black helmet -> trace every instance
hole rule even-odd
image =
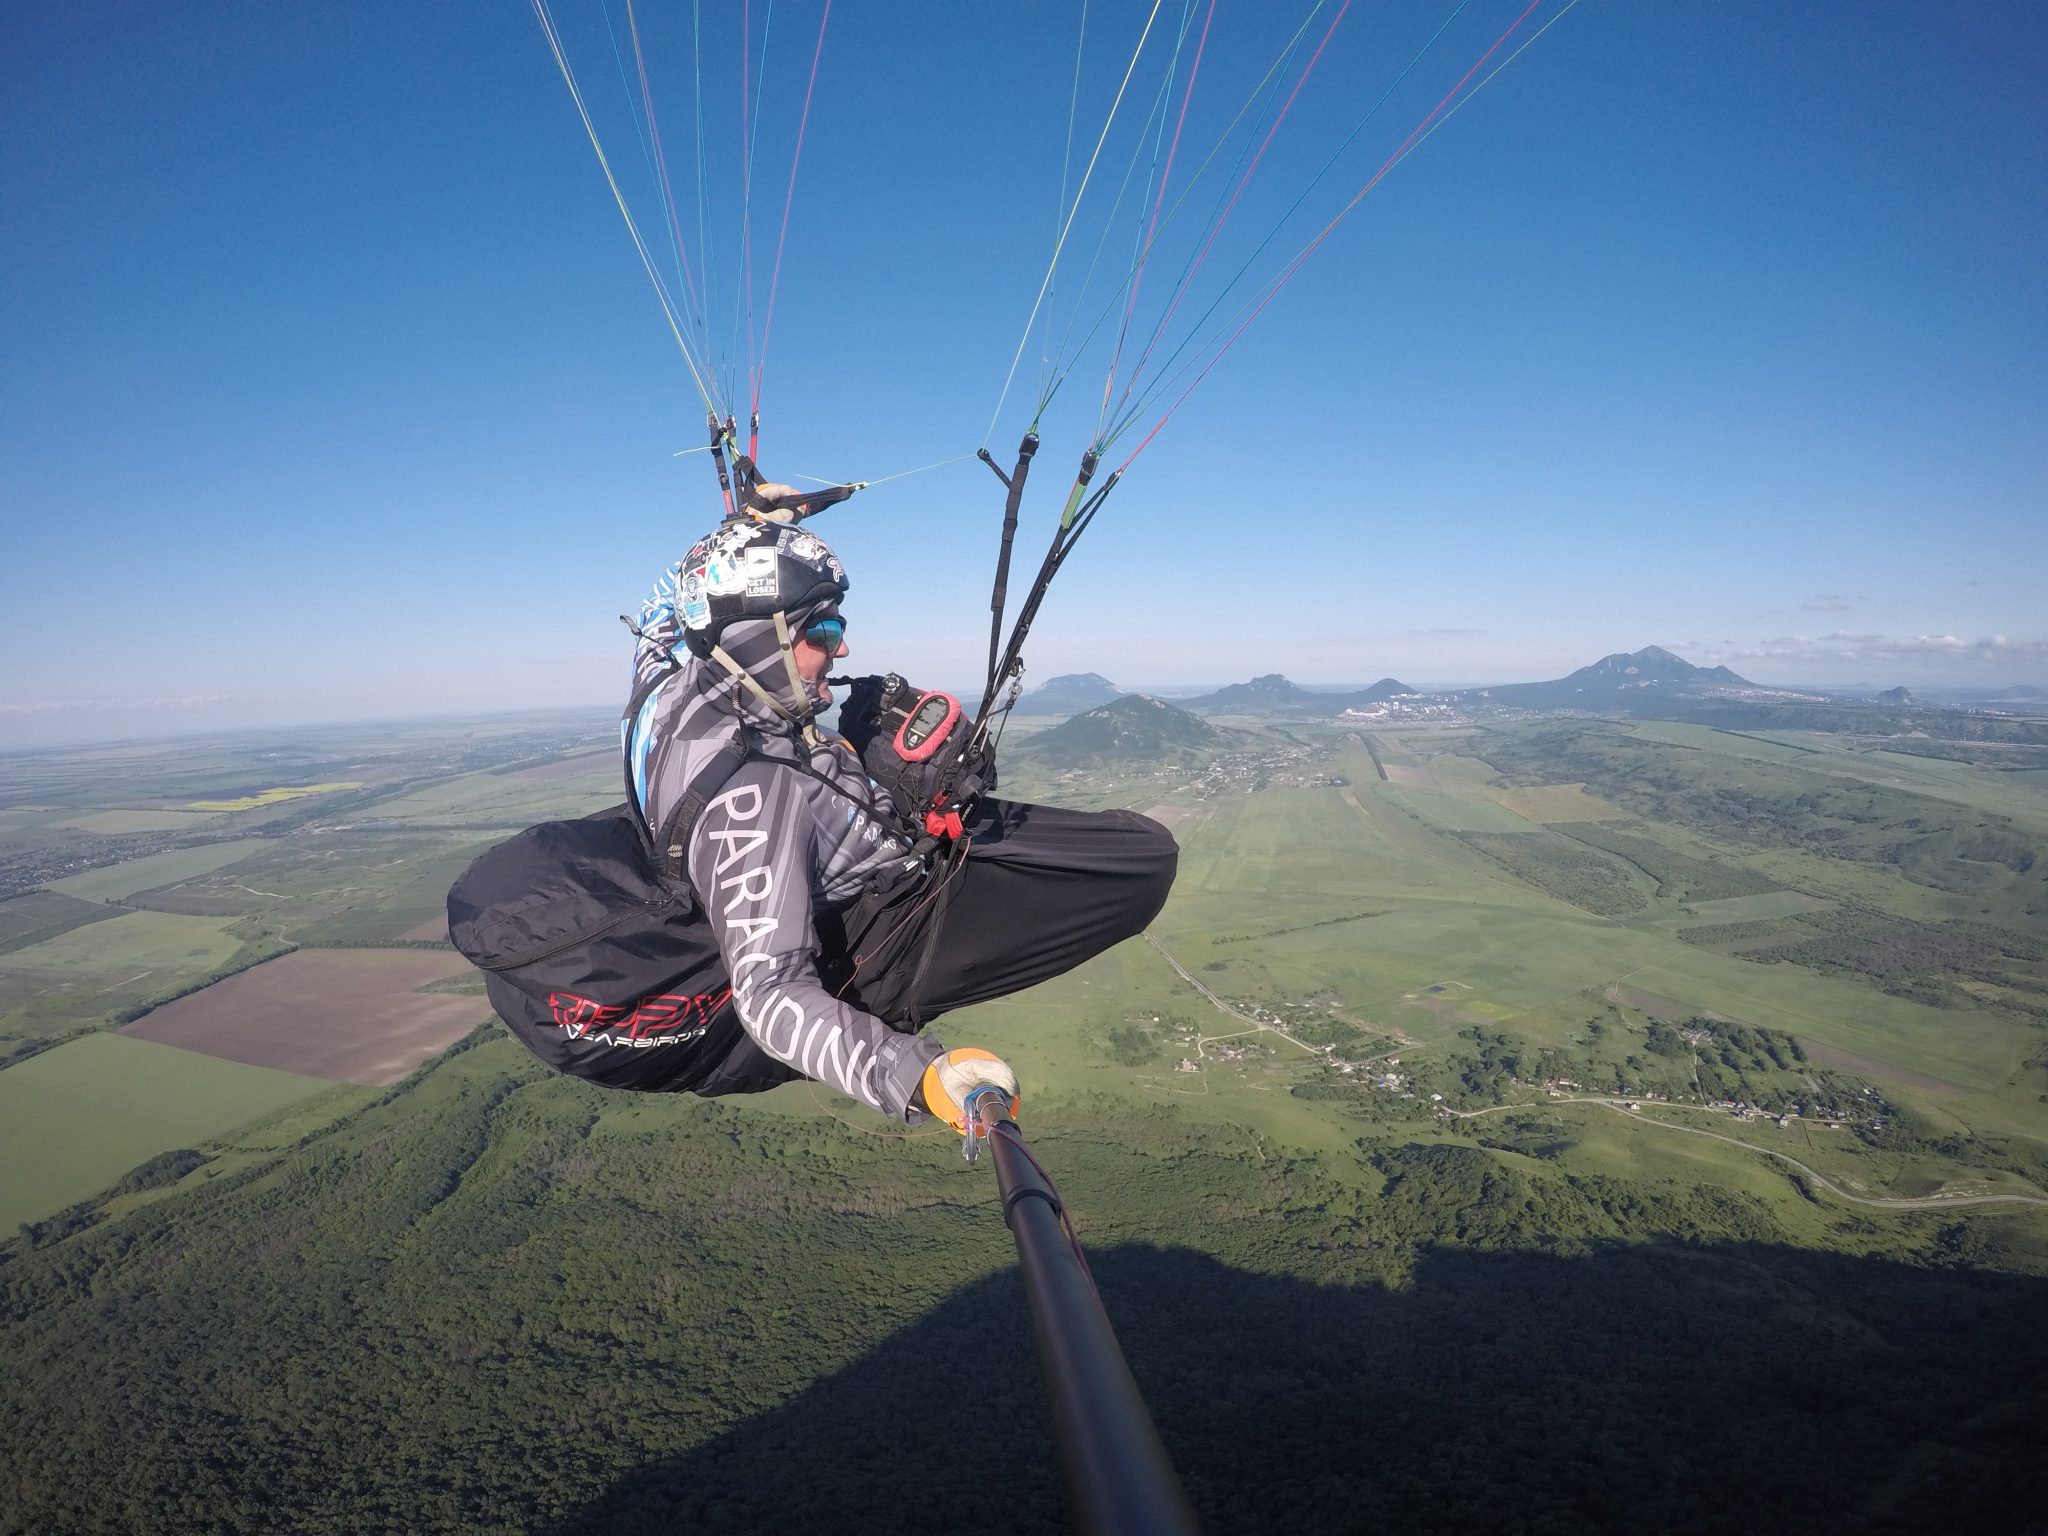
[[[789,614],[842,597],[850,585],[839,559],[817,535],[793,526],[734,519],[693,545],[677,571],[677,610],[689,649],[707,657],[727,625],[738,619]]]

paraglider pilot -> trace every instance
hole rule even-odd
[[[451,932],[484,971],[494,1005],[523,1041],[552,1066],[614,1087],[711,1095],[763,1090],[800,1076],[821,1082],[905,1123],[932,1114],[962,1129],[966,1094],[984,1082],[1018,1095],[1013,1069],[985,1049],[951,1049],[920,1030],[932,1017],[1049,979],[1142,930],[1163,905],[1176,869],[1177,847],[1163,826],[1131,811],[1087,812],[1003,801],[980,791],[994,779],[986,748],[946,695],[921,693],[898,678],[853,680],[835,733],[816,720],[835,700],[829,669],[848,653],[845,571],[836,555],[809,529],[744,512],[698,542],[662,577],[640,612],[633,692],[621,728],[628,806],[608,818],[536,828],[483,856],[450,893]]]

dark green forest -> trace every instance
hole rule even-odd
[[[11,1429],[0,1507],[5,1532],[756,1531],[786,1525],[877,1534],[959,1519],[1027,1533],[1063,1526],[1025,1309],[987,1166],[964,1167],[949,1135],[886,1139],[807,1113],[810,1103],[634,1099],[547,1077],[489,1028],[365,1108],[282,1154],[233,1167],[172,1155],[107,1197],[0,1249],[0,1409]],[[1077,1215],[1106,1304],[1208,1531],[2026,1531],[2048,1505],[2048,1265],[2035,1220],[1994,1214],[1856,1215],[1817,1205],[1797,1232],[1759,1197],[1685,1184],[1564,1174],[1502,1132],[1423,1141],[1414,1128],[1366,1125],[1349,1155],[1287,1156],[1115,1096],[1047,1095],[1030,1105],[1025,1129]]]

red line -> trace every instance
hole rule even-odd
[[[1367,194],[1372,190],[1485,63],[1544,1],[1532,0],[1528,6],[1448,92],[1358,192],[1279,275],[1266,296],[1197,375],[1116,471],[1120,476],[1166,424],[1179,407],[1277,295],[1281,289]]]
[[[794,190],[832,1],[826,0],[823,11],[800,120],[799,131],[793,155],[772,276],[770,292],[762,330],[758,364],[754,375],[751,414],[757,418],[769,338],[779,283],[779,274],[786,242]]]

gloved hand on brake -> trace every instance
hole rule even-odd
[[[993,789],[997,777],[987,741],[973,742],[973,724],[956,698],[941,692],[919,689],[896,674],[850,679],[850,690],[839,711],[839,730],[855,748],[870,779],[887,791],[904,831],[913,838],[961,835],[960,820],[980,794]]]
[[[963,1135],[967,1132],[966,1099],[975,1088],[986,1084],[999,1088],[1010,1098],[1012,1115],[1018,1108],[1018,1082],[1015,1072],[1000,1057],[979,1048],[957,1048],[933,1060],[924,1071],[919,1091],[922,1107]]]

